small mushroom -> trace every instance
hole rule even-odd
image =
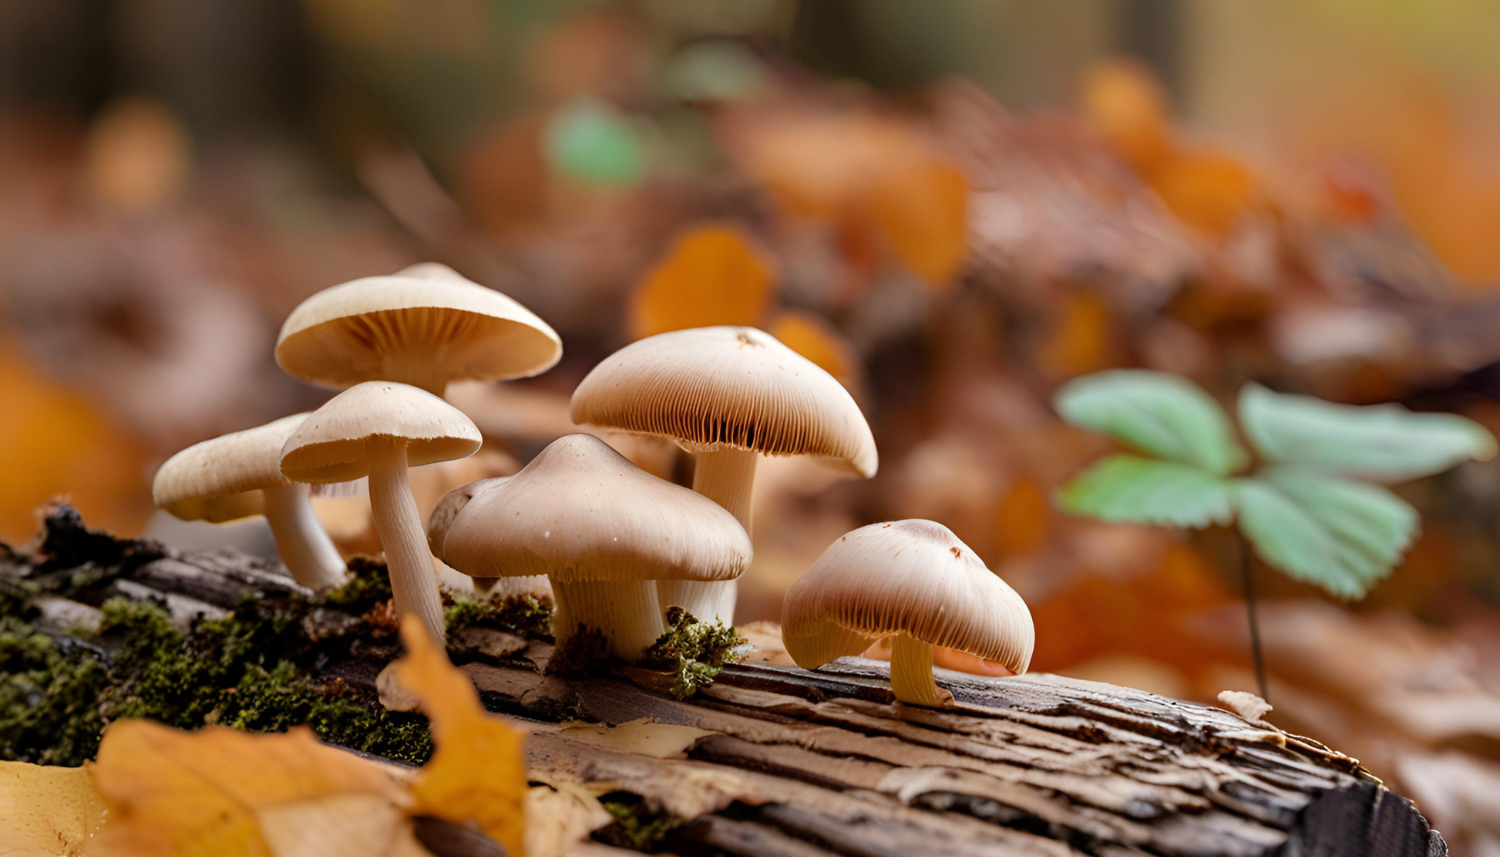
[[[478,494],[502,483],[512,477],[503,476],[481,479],[450,491],[441,497],[429,519],[427,534],[429,546],[434,556],[445,563],[443,545],[449,527],[456,515]],[[488,577],[470,578],[475,594],[481,598],[504,599],[519,596],[526,596],[551,598],[553,594],[550,583],[544,574],[518,577]]]
[[[288,480],[280,470],[280,448],[308,415],[297,414],[254,428],[195,444],[173,455],[158,469],[152,486],[155,504],[179,519],[221,523],[258,515],[266,517],[284,564],[297,582],[315,590],[339,584],[345,573],[344,561],[312,511],[309,486]]]
[[[554,590],[554,634],[561,646],[582,627],[596,628],[612,640],[613,651],[624,660],[636,660],[665,630],[653,582],[660,579],[731,580],[743,572],[753,555],[749,538],[733,516],[706,498],[643,472],[597,438],[571,434],[552,443],[516,475],[472,495],[448,523],[442,546],[444,560],[474,577],[547,574]]]
[[[695,456],[694,489],[732,512],[748,533],[751,529],[751,503],[758,455],[805,455],[819,457],[846,474],[867,478],[876,473],[878,457],[871,431],[854,399],[837,380],[763,331],[746,327],[711,327],[665,333],[635,342],[607,358],[587,375],[572,395],[571,415],[575,423],[672,438]],[[662,608],[678,604],[700,617],[733,621],[735,583],[697,583],[666,580],[658,587]]]
[[[280,471],[293,481],[315,483],[342,482],[368,476],[370,499],[376,528],[385,551],[397,612],[416,614],[436,641],[444,641],[444,620],[433,562],[408,478],[407,468],[471,456],[482,445],[479,431],[467,417],[435,395],[405,384],[367,381],[340,393],[306,418],[281,448]]]
[[[526,377],[548,370],[561,356],[561,342],[554,329],[509,296],[469,281],[441,264],[423,263],[389,276],[363,278],[328,288],[308,298],[285,319],[275,351],[276,362],[290,375],[318,385],[336,389],[372,380],[397,381],[442,396],[451,380],[490,381]]]
[[[885,637],[894,637],[890,673],[896,699],[920,705],[943,706],[952,704],[952,695],[934,684],[932,646],[951,647],[1000,664],[1017,674],[1027,671],[1034,645],[1033,621],[1025,602],[946,527],[932,521],[916,519],[869,525],[842,536],[788,589],[783,606],[782,629],[787,651],[798,665],[812,670],[839,657],[858,654]]]

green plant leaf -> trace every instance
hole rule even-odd
[[[1207,393],[1189,381],[1169,374],[1135,370],[1114,370],[1083,377],[1066,384],[1057,394],[1054,405],[1067,422],[1109,435],[1134,449],[1158,457],[1195,466],[1213,474],[1226,475],[1245,464],[1247,456],[1235,439],[1229,420],[1216,402]]]
[[[1239,414],[1244,431],[1258,453],[1268,462],[1303,465],[1334,473],[1364,477],[1384,482],[1400,482],[1431,475],[1471,459],[1486,460],[1496,455],[1496,441],[1489,431],[1472,420],[1452,414],[1418,414],[1398,405],[1354,406],[1334,404],[1312,397],[1276,393],[1253,383],[1240,391]]]
[[[573,103],[559,110],[548,123],[542,141],[546,159],[553,169],[572,178],[601,184],[624,185],[635,183],[642,178],[645,168],[645,147],[633,125],[615,109],[602,102],[586,99]]]
[[[1287,468],[1269,468],[1253,478],[1236,481],[1234,494],[1240,528],[1262,559],[1292,577],[1318,586],[1345,600],[1357,600],[1392,570],[1419,530],[1419,515],[1413,507],[1385,488],[1348,479]]]
[[[1229,523],[1233,512],[1230,480],[1184,464],[1151,460],[1128,454],[1118,454],[1103,459],[1064,487],[1059,495],[1059,503],[1065,511],[1113,522],[1126,522],[1198,528],[1214,523]]]

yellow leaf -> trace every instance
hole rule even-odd
[[[679,236],[662,260],[645,275],[630,302],[629,327],[633,339],[675,330],[718,325],[758,326],[773,296],[774,266],[766,253],[738,228],[723,223],[694,226]]]
[[[138,719],[111,724],[101,743],[97,763],[88,770],[108,811],[108,821],[99,833],[97,854],[112,857],[229,857],[233,855],[276,857],[414,857],[427,853],[416,843],[405,810],[409,801],[401,785],[374,763],[318,742],[310,731],[301,727],[284,734],[258,735],[213,726],[190,734]]]
[[[0,857],[78,857],[98,828],[103,816],[104,808],[84,768],[49,767],[16,762],[0,762]]]
[[[452,666],[444,653],[434,647],[413,617],[407,616],[401,630],[408,654],[397,663],[397,680],[421,699],[421,709],[430,720],[436,750],[410,787],[413,814],[431,815],[457,823],[476,822],[486,835],[502,845],[511,857],[524,857],[524,804],[527,788],[523,732],[488,714],[481,706],[477,692],[466,674]]]
[[[835,329],[820,317],[796,309],[779,312],[769,326],[768,333],[849,387],[854,379],[858,365],[858,359],[851,344]]]

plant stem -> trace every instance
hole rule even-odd
[[[1238,543],[1241,561],[1241,566],[1253,663],[1261,698],[1269,703],[1268,688],[1258,627],[1255,601],[1253,575],[1254,571],[1254,560],[1250,547],[1241,538]]]

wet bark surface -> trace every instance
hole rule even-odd
[[[636,846],[675,854],[762,857],[965,855],[1442,855],[1447,847],[1410,802],[1386,789],[1355,761],[1324,746],[1220,709],[1125,688],[1042,674],[992,680],[939,670],[939,682],[954,693],[956,705],[942,710],[907,706],[892,699],[884,663],[851,658],[814,672],[779,664],[775,652],[755,654],[687,701],[672,697],[667,675],[616,665],[586,676],[547,675],[552,643],[478,627],[456,635],[451,648],[491,709],[521,720],[530,730],[529,761],[536,780],[579,783],[631,816],[597,834],[617,846]],[[273,564],[232,553],[184,553],[147,541],[118,540],[87,530],[68,507],[53,508],[39,541],[27,550],[0,552],[0,575],[11,581],[94,577],[71,598],[36,598],[36,626],[58,638],[86,635],[86,616],[104,598],[155,599],[185,624],[195,615],[221,616],[248,598],[305,597]],[[336,679],[373,705],[376,680],[389,650],[372,647],[316,662],[314,678]],[[351,620],[332,608],[318,608],[314,622],[340,627]]]

